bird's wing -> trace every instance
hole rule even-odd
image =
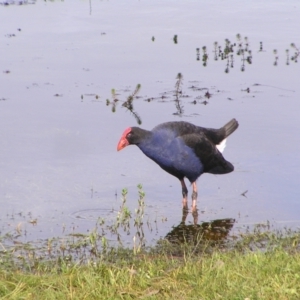
[[[223,128],[219,129],[206,128],[198,126],[195,126],[195,125],[188,122],[182,121],[175,121],[171,122],[168,122],[160,124],[153,128],[152,132],[165,131],[170,132],[168,133],[174,136],[172,137],[180,137],[191,134],[196,134],[203,135],[203,134],[212,142],[216,145],[220,143],[225,137],[224,135]]]
[[[198,127],[190,123],[182,121],[174,121],[172,122],[168,122],[160,124],[153,128],[152,132],[167,131],[175,137],[182,136],[186,134],[189,134],[197,132],[198,128]]]
[[[207,138],[206,134],[202,133],[197,133],[187,134],[180,137],[188,147],[192,148],[196,155],[200,160],[204,167],[204,172],[216,174],[224,174],[233,171],[233,167],[231,163],[227,162],[211,140]]]

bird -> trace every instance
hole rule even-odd
[[[137,127],[129,127],[123,133],[117,145],[117,150],[119,151],[130,145],[137,145],[143,153],[155,162],[164,170],[180,180],[182,191],[182,198],[183,209],[188,209],[188,191],[184,179],[187,178],[190,182],[192,186],[192,212],[197,211],[197,200],[198,194],[196,182],[199,177],[204,173],[217,174],[226,174],[234,171],[234,166],[223,157],[222,153],[226,145],[226,138],[238,128],[239,124],[236,119],[232,119],[221,128],[216,129],[201,127],[185,121],[172,121],[159,124],[150,131]]]

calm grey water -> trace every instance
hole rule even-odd
[[[290,49],[290,57],[295,51],[289,46],[293,42],[300,49],[300,5],[299,1],[215,1],[211,3],[204,1],[131,1],[91,1],[79,1],[49,2],[39,1],[35,4],[0,6],[1,25],[0,30],[1,51],[0,60],[0,175],[1,233],[13,232],[17,226],[27,233],[26,239],[45,238],[71,232],[86,232],[94,226],[98,217],[114,217],[112,210],[119,207],[122,188],[128,188],[128,204],[132,210],[136,207],[138,195],[136,185],[142,183],[146,196],[146,214],[150,221],[159,220],[158,230],[148,235],[151,239],[163,236],[181,221],[181,189],[179,181],[163,171],[141,153],[137,147],[129,147],[118,153],[115,147],[124,129],[137,123],[120,102],[114,115],[106,104],[106,98],[111,99],[111,88],[116,89],[118,99],[125,101],[138,83],[142,86],[138,99],[134,100],[135,108],[142,119],[142,127],[149,129],[162,122],[176,120],[185,120],[201,126],[219,128],[235,116],[241,126],[228,140],[224,155],[236,168],[235,172],[224,176],[204,175],[198,180],[199,195],[198,206],[201,212],[199,222],[225,218],[236,218],[236,228],[270,220],[275,225],[296,227],[300,225],[299,153],[300,145],[299,132],[300,122],[299,63],[286,64],[286,49]],[[253,64],[245,64],[245,71],[241,72],[242,59],[234,55],[234,66],[227,75],[225,71],[226,61],[214,61],[213,45],[216,40],[223,48],[225,38],[236,43],[236,33],[248,38],[253,58]],[[183,93],[190,97],[182,98],[185,114],[177,116],[172,92],[179,72],[183,75]],[[196,60],[196,48],[200,48],[200,59],[203,45],[207,47],[209,57],[207,68]],[[165,94],[169,97],[163,101],[155,100],[148,103],[145,99]],[[207,89],[212,95],[207,105],[200,104]],[[206,90],[191,90],[190,86],[196,86]],[[273,66],[275,56],[278,56],[278,66]],[[36,227],[27,221],[37,219]],[[178,35],[178,44],[173,43],[174,35]],[[263,51],[258,50],[263,41]],[[192,217],[188,216],[187,222],[192,222]]]

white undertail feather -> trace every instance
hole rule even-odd
[[[216,145],[217,149],[222,153],[224,150],[226,146],[226,138],[223,140],[222,140],[220,144]]]

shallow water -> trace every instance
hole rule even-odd
[[[217,1],[209,5],[201,1],[187,1],[180,3],[173,1],[129,1],[123,2],[101,1],[79,1],[49,2],[39,1],[35,4],[0,6],[2,25],[0,29],[1,50],[0,133],[0,174],[1,232],[14,231],[18,224],[26,234],[26,239],[46,238],[72,232],[85,232],[91,230],[99,216],[112,218],[120,204],[121,188],[128,187],[128,204],[132,210],[137,206],[137,184],[142,182],[146,197],[146,218],[159,221],[158,229],[149,234],[150,239],[164,236],[181,221],[181,190],[179,181],[163,171],[141,153],[137,147],[129,147],[118,153],[116,145],[124,129],[137,123],[131,114],[119,103],[114,115],[105,100],[111,98],[111,88],[116,89],[118,99],[125,101],[139,83],[141,87],[140,98],[134,100],[134,106],[142,120],[142,127],[149,129],[162,122],[176,120],[186,120],[201,126],[219,128],[235,116],[241,127],[228,139],[224,157],[235,165],[235,172],[224,176],[204,175],[198,180],[199,195],[198,204],[200,213],[198,222],[232,218],[236,220],[235,229],[268,220],[279,226],[300,226],[299,154],[300,142],[298,137],[300,101],[299,92],[299,64],[292,61],[286,66],[286,49],[290,49],[290,57],[295,51],[289,46],[293,41],[299,49],[300,43],[298,29],[300,4],[296,1],[256,1],[247,3],[233,1]],[[213,45],[216,40],[223,48],[225,37],[235,43],[237,33],[247,37],[252,51],[253,64],[245,63],[245,72],[241,71],[242,62],[240,56],[234,55],[234,68],[225,74],[226,61],[214,61]],[[173,92],[178,72],[183,75],[182,91],[187,97],[182,97],[184,112],[181,117],[176,114]],[[207,46],[209,59],[206,68],[196,59],[196,48],[200,48],[200,60],[203,53],[202,46]],[[274,48],[278,53],[278,65],[274,66],[275,57]],[[204,98],[207,90],[213,95],[210,99]],[[172,39],[177,34],[177,45]],[[263,51],[258,50],[263,41]],[[192,223],[192,215],[186,221]],[[153,97],[154,101],[143,101]],[[207,105],[200,104],[206,99]]]

